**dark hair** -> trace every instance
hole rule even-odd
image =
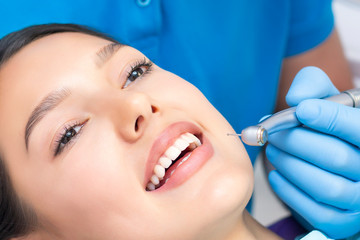
[[[52,34],[66,32],[77,32],[86,34],[98,37],[114,42],[119,43],[115,39],[105,34],[89,28],[84,26],[73,24],[45,24],[43,25],[36,25],[25,28],[19,31],[14,32],[4,37],[0,41],[0,67],[21,49],[30,43],[38,39]]]
[[[0,239],[5,240],[15,237],[25,236],[38,227],[39,223],[35,213],[28,205],[19,199],[12,185],[10,177],[3,157],[0,152]],[[4,37],[0,41],[0,69],[10,58],[27,45],[36,40],[52,34],[66,32],[75,32],[82,33],[94,36],[117,43],[119,42],[107,35],[83,26],[72,24],[46,24],[40,25],[31,26],[10,34]]]

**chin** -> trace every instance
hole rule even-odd
[[[200,220],[198,229],[202,229],[198,239],[213,239],[214,234],[221,234],[221,232],[229,227],[239,223],[243,217],[246,205],[247,205],[252,194],[253,188],[253,176],[251,171],[239,171],[239,169],[228,170],[227,174],[218,175],[217,179],[210,179],[203,188],[202,204],[197,209],[197,211],[201,212],[203,222]]]
[[[224,174],[219,176],[216,181],[214,181],[212,188],[211,197],[216,205],[214,208],[216,208],[221,212],[222,210],[225,214],[228,212],[232,212],[237,209],[245,209],[246,206],[251,197],[253,190],[253,176],[252,172],[232,168]]]
[[[194,182],[188,182],[193,186],[201,181],[201,185],[197,191],[196,197],[200,200],[198,205],[199,211],[206,214],[206,219],[215,223],[229,218],[233,219],[239,219],[250,199],[253,191],[254,179],[251,163],[246,160],[233,163],[226,161],[219,161],[219,159],[213,159],[215,160],[205,167],[203,174],[194,179]],[[191,195],[195,196],[193,191]],[[234,218],[234,215],[239,217]]]

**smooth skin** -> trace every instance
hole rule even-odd
[[[209,240],[214,239],[280,239],[258,223],[244,210],[253,190],[253,168],[242,143],[236,138],[230,138],[225,134],[233,131],[230,125],[194,86],[182,79],[154,65],[150,72],[142,75],[125,87],[131,67],[145,58],[143,54],[133,48],[125,46],[119,48],[113,56],[102,64],[96,53],[110,42],[106,40],[78,33],[59,33],[42,38],[31,43],[10,59],[0,70],[0,146],[14,186],[19,197],[34,209],[41,225],[25,239],[175,239]],[[147,159],[153,143],[161,133],[171,125],[183,121],[194,124],[209,141],[213,149],[213,153],[203,166],[177,186],[163,191],[146,191],[144,183]],[[24,130],[29,116],[42,99],[55,91],[61,91],[64,99],[40,119],[29,136],[28,148],[26,148]],[[55,155],[59,131],[63,131],[65,126],[77,133],[59,154]],[[71,127],[74,122],[77,127]]]

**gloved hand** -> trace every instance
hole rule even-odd
[[[289,207],[303,218],[309,224],[333,238],[343,238],[348,237],[360,231],[360,109],[352,108],[339,104],[315,98],[323,98],[339,93],[324,72],[314,67],[308,67],[301,70],[296,76],[286,97],[287,103],[292,106],[297,106],[296,115],[301,123],[306,126],[298,127],[278,132],[270,135],[266,153],[267,157],[276,169],[269,174],[269,182],[276,193]]]
[[[311,232],[305,236],[300,239],[301,240],[334,240],[329,238],[328,238],[320,232],[316,230],[315,230]]]

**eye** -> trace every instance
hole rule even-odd
[[[56,146],[54,152],[54,156],[56,156],[62,152],[67,145],[73,141],[75,137],[77,137],[80,132],[85,124],[85,122],[81,124],[78,123],[72,124],[69,126],[65,126],[59,135],[59,136],[56,141],[55,140]]]
[[[152,62],[146,59],[144,59],[141,61],[136,62],[132,67],[131,65],[131,69],[127,76],[126,82],[124,83],[123,88],[125,88],[130,84],[139,78],[148,73],[151,71],[152,63]]]

